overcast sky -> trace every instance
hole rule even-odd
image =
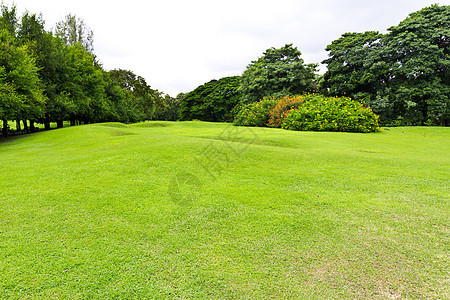
[[[249,63],[261,56],[266,49],[273,47],[277,48],[292,42],[302,53],[302,57],[306,63],[319,63],[327,58],[326,46],[346,32],[362,32],[370,30],[385,32],[388,27],[396,25],[411,13],[432,4],[449,5],[450,0],[279,0],[270,1],[262,0],[229,0],[225,1],[203,0],[161,0],[157,1],[129,0],[125,1],[111,0],[18,0],[14,1],[2,0],[5,5],[16,4],[20,15],[26,10],[32,13],[42,13],[48,30],[70,13],[82,18],[93,31],[95,52],[98,58],[107,70],[119,68],[130,70],[146,79],[147,83],[153,88],[175,96],[180,92],[188,92],[200,85],[211,80],[233,75],[241,75]]]

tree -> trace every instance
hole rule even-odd
[[[213,80],[198,87],[194,90],[183,97],[180,103],[180,120],[191,120],[195,119],[214,122],[232,122],[234,118],[234,114],[237,113],[236,108],[241,99],[241,92],[239,91],[240,81],[240,76],[235,76],[231,77],[226,77],[219,80]]]
[[[3,134],[7,135],[7,120],[18,119],[31,119],[31,124],[42,116],[45,100],[40,85],[41,83],[38,77],[38,70],[35,64],[35,60],[28,54],[28,50],[26,46],[16,46],[15,39],[8,30],[0,27],[0,113],[0,117],[3,121]]]
[[[160,97],[160,92],[151,88],[147,83],[144,78],[133,73],[132,71],[120,69],[116,69],[109,72],[111,79],[115,81],[133,100],[136,106],[141,112],[143,114],[142,119],[153,119],[155,112],[157,99]]]
[[[83,19],[76,17],[76,15],[68,14],[65,19],[57,23],[55,31],[56,36],[60,38],[68,45],[74,45],[79,42],[88,52],[93,53],[94,48],[93,44],[94,40],[94,35],[92,30],[85,24]]]
[[[243,98],[243,103],[250,103],[261,99],[268,96],[278,97],[290,95],[300,94],[311,89],[313,86],[317,64],[311,64],[305,65],[299,50],[290,43],[279,49],[271,48],[265,51],[263,56],[252,62],[243,73],[240,88]]]
[[[328,95],[335,96],[342,96],[346,95],[363,102],[369,97],[375,97],[378,85],[371,74],[368,65],[370,64],[369,53],[373,51],[375,47],[379,46],[379,41],[382,35],[374,31],[360,33],[346,33],[326,47],[325,51],[329,51],[329,58],[321,63],[326,64],[328,69],[324,75],[319,88]]]
[[[0,121],[2,121],[2,132],[3,136],[8,136],[8,121],[16,118],[23,104],[23,100],[22,99],[15,89],[14,86],[5,80],[6,75],[5,73],[5,69],[1,67],[0,72]]]
[[[51,56],[51,52],[53,51],[53,37],[46,32],[44,28],[44,21],[42,15],[31,14],[27,12],[22,17],[19,24],[17,26],[17,44],[26,46],[29,50],[30,54],[34,57],[36,65],[38,69],[38,75],[42,85],[44,96],[48,97],[45,106],[45,115],[41,117],[38,121],[44,123],[46,128],[49,129],[50,125],[46,117],[49,113],[49,109],[55,100],[53,96],[49,91],[51,84],[51,78],[47,75],[54,75],[49,71],[54,61]],[[17,126],[20,130],[20,121],[17,121]],[[25,129],[27,123],[24,121]]]
[[[372,108],[374,112],[380,115],[380,122],[386,124],[422,125],[426,123],[431,124],[448,125],[449,121],[450,99],[450,76],[449,72],[450,58],[449,48],[450,40],[450,6],[442,6],[434,5],[412,14],[398,25],[390,28],[388,34],[381,35],[376,32],[356,33],[347,33],[326,48],[329,53],[330,58],[324,61],[329,67],[321,82],[321,89],[332,95],[341,96],[348,96],[361,101]]]
[[[175,121],[179,119],[179,108],[181,100],[186,96],[182,93],[180,93],[175,98],[168,95],[161,95],[158,99],[156,103],[156,108],[154,118],[156,120],[160,120]]]
[[[398,25],[389,28],[389,32],[381,41],[382,47],[378,47],[373,53],[371,70],[381,70],[381,74],[389,80],[385,87],[383,95],[392,104],[397,108],[391,118],[400,117],[404,118],[407,124],[413,124],[420,125],[426,122],[442,125],[448,125],[450,117],[450,6],[443,6],[433,5],[412,14]]]
[[[10,8],[6,6],[2,3],[1,6],[0,27],[8,32],[11,36],[15,37],[17,28],[18,21],[17,18],[17,10],[15,5],[14,5]]]
[[[70,96],[70,100],[75,104],[75,110],[70,115],[71,124],[75,125],[80,122],[88,123],[103,121],[107,110],[109,109],[105,92],[105,83],[103,79],[103,71],[96,65],[94,56],[78,43],[74,45],[64,45],[62,53],[65,65],[64,70],[59,78],[60,87],[59,91]]]

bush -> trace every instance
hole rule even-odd
[[[370,108],[365,108],[362,104],[347,97],[326,97],[316,94],[305,95],[292,97],[285,97],[280,99],[272,98],[266,98],[260,101],[245,106],[241,108],[234,121],[234,125],[265,127],[263,126],[278,127],[290,130],[296,130],[356,132],[374,132],[379,131],[378,118]]]
[[[303,104],[305,100],[304,96],[297,96],[295,97],[284,97],[278,100],[278,102],[275,106],[270,112],[270,114],[267,126],[270,127],[280,128],[284,119],[286,118],[290,110],[298,108]]]
[[[251,126],[262,127],[267,126],[268,121],[270,112],[275,106],[278,102],[278,99],[272,98],[265,98],[262,100],[246,105],[241,108],[239,112],[236,116],[234,120],[234,124],[240,126]]]
[[[366,108],[358,102],[346,97],[324,97],[316,95],[307,97],[305,103],[296,109],[292,109],[282,123],[281,128],[291,130],[331,131],[352,132],[362,132],[366,133],[379,131],[378,116],[374,114],[370,108]]]

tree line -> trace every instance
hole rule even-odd
[[[187,94],[180,104],[180,118],[185,121],[194,119],[220,121],[229,119],[224,112],[239,111],[239,107],[270,97],[280,98],[308,93],[319,93],[326,96],[349,97],[369,107],[380,117],[379,121],[381,125],[433,125],[448,126],[450,119],[450,49],[450,6],[433,5],[410,15],[398,25],[389,28],[385,35],[375,31],[359,33],[346,33],[326,47],[330,57],[322,62],[328,69],[323,76],[317,75],[317,64],[305,64],[298,49],[291,44],[278,49],[272,48],[265,51],[263,55],[249,64],[239,79],[233,77],[212,81]],[[226,93],[219,93],[225,81],[229,82]]]
[[[0,118],[3,136],[8,135],[8,120],[16,120],[16,130],[35,131],[35,123],[44,124],[46,129],[50,129],[50,123],[56,123],[58,127],[62,127],[65,120],[73,124],[114,121],[125,123],[159,119],[174,120],[178,119],[178,105],[180,97],[174,98],[150,87],[145,80],[131,71],[118,69],[110,71],[105,70],[94,54],[93,33],[84,23],[82,19],[70,14],[56,25],[54,32],[45,30],[43,16],[26,12],[19,18],[15,6],[9,7],[2,4],[0,18]]]
[[[301,52],[291,44],[266,50],[263,55],[250,63],[241,76],[227,77],[211,81],[186,94],[180,94],[175,98],[151,88],[145,80],[131,71],[118,69],[110,71],[104,70],[94,53],[93,34],[80,18],[70,14],[56,25],[54,32],[46,31],[42,15],[26,13],[18,19],[15,5],[9,8],[1,4],[0,27],[0,118],[3,135],[8,135],[8,120],[16,120],[18,130],[23,125],[25,131],[33,131],[35,123],[43,124],[49,129],[51,122],[62,128],[64,120],[73,124],[114,121],[127,123],[148,120],[200,120],[218,122],[231,122],[242,107],[268,97],[280,98],[308,93],[319,93],[325,96],[349,97],[371,109],[377,114],[381,125],[449,125],[450,95],[450,6],[433,5],[411,14],[397,26],[390,27],[385,35],[375,31],[357,33],[346,33],[326,47],[329,58],[321,62],[327,66],[327,71],[321,77],[317,71],[318,64],[306,64],[301,56]]]

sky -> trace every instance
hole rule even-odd
[[[151,87],[174,97],[181,92],[186,93],[211,80],[227,76],[242,75],[248,65],[262,55],[266,49],[292,44],[300,50],[305,63],[319,63],[327,58],[326,46],[346,32],[362,32],[371,30],[385,33],[389,27],[397,25],[411,13],[433,4],[450,5],[450,0],[273,0],[229,0],[225,1],[205,0],[161,0],[157,1],[129,0],[125,1],[113,0],[78,0],[74,1],[58,0],[3,0],[3,4],[9,6],[16,4],[20,16],[26,10],[32,13],[42,13],[47,31],[53,29],[56,23],[70,13],[82,18],[87,26],[94,32],[94,52],[106,70],[119,69],[131,70],[137,75],[144,77]],[[326,70],[326,66],[320,65],[321,74]]]

